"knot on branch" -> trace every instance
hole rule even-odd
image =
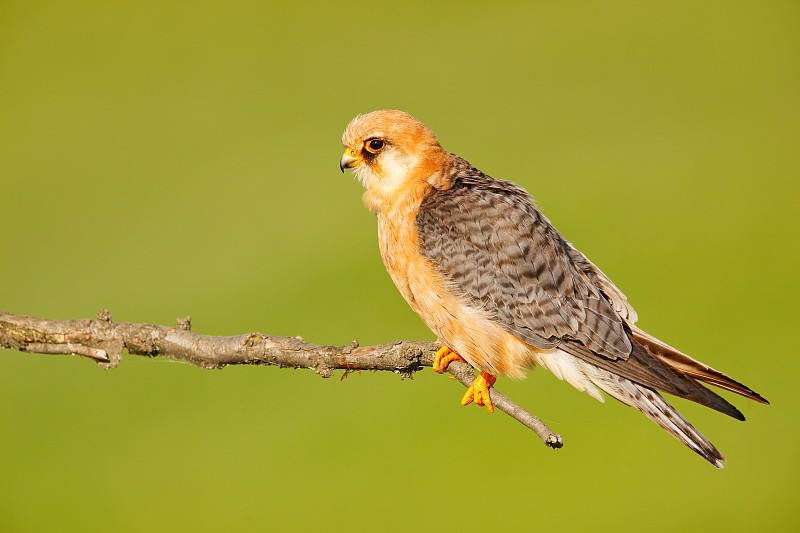
[[[265,337],[259,333],[255,332],[249,334],[245,336],[241,343],[242,346],[247,347],[255,347],[260,345],[265,339]]]
[[[314,372],[318,375],[323,378],[328,378],[332,377],[334,368],[328,363],[322,359],[313,367]]]
[[[359,347],[359,343],[355,338],[354,340],[350,342],[350,343],[339,348],[340,352],[346,354],[351,354],[353,350]]]
[[[403,365],[395,371],[403,379],[413,379],[413,373],[422,369],[421,358],[424,352],[420,347],[412,344],[400,341],[398,342],[400,349],[399,357]]]

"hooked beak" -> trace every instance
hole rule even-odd
[[[340,168],[343,173],[346,168],[353,168],[362,164],[363,164],[363,159],[353,149],[347,148],[342,156],[340,160]]]

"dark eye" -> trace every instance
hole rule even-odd
[[[372,153],[376,153],[381,150],[385,147],[385,141],[378,139],[372,139],[366,142],[365,147],[368,151]]]

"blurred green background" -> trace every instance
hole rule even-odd
[[[338,169],[341,131],[353,115],[381,108],[403,108],[433,128],[443,145],[495,177],[516,180],[531,192],[557,227],[622,287],[640,314],[642,328],[751,386],[774,403],[769,408],[729,395],[749,419],[743,424],[685,401],[677,405],[729,458],[727,470],[714,469],[633,410],[611,401],[601,405],[539,369],[523,382],[500,381],[498,387],[564,435],[566,448],[554,453],[505,415],[458,406],[463,387],[428,370],[402,382],[397,375],[364,373],[324,381],[311,372],[250,367],[203,371],[185,364],[126,356],[118,369],[104,372],[84,358],[0,353],[0,531],[34,531],[463,530],[469,527],[492,530],[789,530],[800,526],[800,432],[797,407],[800,196],[800,8],[799,2],[534,2],[454,3],[86,2],[40,3],[0,2],[0,309],[47,318],[85,318],[110,308],[115,320],[167,324],[190,313],[197,333],[228,335],[256,331],[329,344],[434,338],[395,290],[378,256],[375,218],[360,205],[361,186]]]

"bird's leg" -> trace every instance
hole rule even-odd
[[[466,361],[454,351],[446,345],[444,345],[436,352],[432,366],[433,370],[438,373],[444,373],[447,367],[451,361],[456,360]]]
[[[461,401],[461,405],[468,405],[474,401],[478,405],[485,406],[490,413],[494,411],[494,408],[490,396],[489,388],[494,384],[497,377],[486,372],[481,372],[468,389]]]
[[[489,388],[497,381],[495,376],[485,372],[481,372],[478,377],[474,380],[461,400],[461,405],[468,405],[474,401],[477,405],[485,406],[490,413],[494,411],[494,408],[490,396]],[[456,360],[460,360],[466,362],[462,357],[446,345],[443,345],[435,354],[432,369],[438,373],[443,373],[451,361]]]

